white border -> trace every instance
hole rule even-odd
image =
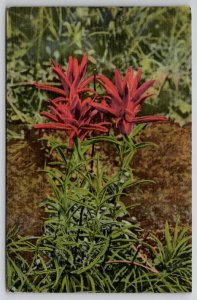
[[[0,34],[1,38],[0,47],[0,64],[1,68],[0,83],[0,130],[0,156],[1,160],[0,169],[1,178],[0,183],[0,229],[0,242],[0,299],[4,300],[11,299],[37,299],[46,300],[67,298],[70,299],[80,299],[87,300],[91,298],[98,299],[102,297],[105,299],[131,299],[145,299],[150,300],[158,298],[161,299],[179,299],[183,300],[188,299],[197,299],[197,238],[197,220],[196,216],[197,208],[197,186],[194,182],[197,178],[197,123],[196,119],[197,115],[197,0],[138,0],[134,1],[130,0],[100,0],[96,2],[89,0],[55,0],[0,0]],[[16,294],[7,293],[5,289],[5,216],[5,160],[6,156],[5,147],[5,67],[5,11],[6,7],[15,6],[115,6],[177,6],[188,5],[192,7],[192,38],[193,36],[192,49],[193,66],[192,73],[193,78],[192,95],[193,105],[192,109],[193,117],[193,131],[192,135],[193,145],[192,151],[193,155],[193,170],[192,174],[193,182],[193,266],[193,292],[190,294],[46,294],[20,293]]]
[[[190,0],[100,0],[96,2],[89,0],[37,0],[3,0],[0,2],[4,5],[9,6],[174,6],[191,5],[196,1]]]

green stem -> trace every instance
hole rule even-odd
[[[77,230],[76,243],[78,243],[80,236],[81,231],[80,228],[82,226],[83,220],[84,206],[81,207],[81,208],[79,220],[78,226],[79,226],[78,230]],[[79,148],[80,146],[79,140],[76,138],[74,142],[75,144],[75,148],[77,152],[79,159],[82,160],[83,158],[81,154],[81,152]],[[77,245],[74,250],[74,259],[76,258],[77,252]],[[84,180],[82,180],[81,186],[83,186],[84,182]],[[85,201],[85,199],[83,199],[83,204]]]
[[[92,146],[91,157],[92,158],[91,163],[91,173],[93,173],[94,162],[93,159],[95,151],[95,145],[93,142]],[[94,77],[94,91],[96,91],[96,78],[97,70],[96,67],[93,71]]]
[[[79,227],[82,226],[83,216],[84,206],[82,206],[80,214],[79,225]],[[76,243],[78,243],[80,234],[80,230],[79,228],[77,232]],[[83,202],[84,204],[84,200],[83,198]]]
[[[95,144],[92,144],[91,157],[92,161],[91,159],[91,173],[93,173],[94,163],[93,159],[95,151]]]

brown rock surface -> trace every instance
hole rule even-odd
[[[145,184],[140,186],[140,190],[135,189],[130,191],[130,195],[123,200],[128,204],[140,204],[130,214],[136,216],[143,228],[153,228],[158,229],[162,228],[166,221],[174,224],[178,215],[179,215],[183,224],[191,224],[191,135],[191,124],[181,127],[177,124],[171,122],[163,124],[148,124],[140,135],[140,140],[145,141],[150,141],[156,143],[159,147],[149,147],[138,150],[132,165],[134,176],[140,179],[150,179],[155,181],[155,184]]]
[[[46,187],[48,187],[46,177],[42,172],[38,172],[43,166],[43,154],[39,148],[39,144],[35,142],[30,142],[22,140],[18,141],[16,140],[8,143],[7,148],[7,223],[7,228],[10,228],[15,225],[19,227],[19,231],[21,235],[39,235],[42,231],[44,213],[42,209],[38,207],[41,200],[46,197]]]

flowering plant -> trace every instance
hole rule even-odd
[[[58,65],[52,60],[53,65],[52,69],[58,76],[61,82],[63,89],[56,88],[49,85],[41,84],[36,82],[35,85],[38,88],[43,90],[50,91],[62,96],[64,97],[62,97],[54,99],[55,102],[63,101],[67,101],[77,94],[80,94],[86,92],[90,92],[95,93],[95,91],[91,89],[90,90],[87,86],[94,78],[94,76],[91,76],[85,79],[84,78],[86,74],[87,66],[87,59],[88,55],[86,54],[85,53],[83,57],[80,65],[77,60],[78,59],[74,59],[71,55],[69,58],[67,72],[64,72],[60,66]]]
[[[137,117],[135,116],[141,111],[141,106],[146,99],[153,94],[143,94],[154,84],[154,80],[147,81],[138,87],[139,82],[141,77],[141,70],[138,71],[135,77],[134,75],[133,68],[129,68],[126,73],[125,77],[123,79],[120,73],[117,69],[114,74],[114,83],[111,82],[106,76],[102,75],[98,75],[97,78],[98,82],[103,86],[107,93],[109,97],[109,105],[105,100],[101,103],[96,103],[92,102],[91,105],[95,108],[105,113],[107,113],[113,116],[115,121],[116,127],[118,128],[119,132],[128,136],[131,132],[135,124],[143,123],[147,122],[164,121],[166,120],[166,117],[159,116],[155,116]]]
[[[94,132],[102,132],[106,133],[109,129],[106,125],[112,125],[112,122],[103,121],[99,120],[99,112],[103,114],[112,116],[118,131],[128,137],[136,124],[148,122],[165,121],[167,117],[159,116],[151,116],[139,117],[135,116],[140,112],[142,103],[152,94],[145,94],[148,89],[154,84],[154,80],[146,81],[139,87],[139,82],[141,77],[142,71],[138,70],[135,76],[132,67],[128,69],[124,78],[122,78],[120,73],[117,69],[114,74],[114,83],[109,80],[105,75],[97,75],[96,79],[103,87],[107,94],[103,97],[98,96],[95,90],[86,86],[94,80],[94,75],[84,79],[87,68],[87,54],[84,54],[80,65],[76,59],[70,56],[68,64],[67,72],[65,72],[54,61],[52,70],[57,74],[61,82],[62,89],[39,83],[35,83],[35,86],[40,89],[53,92],[60,96],[49,101],[50,105],[48,106],[52,113],[42,112],[41,115],[46,117],[53,121],[52,123],[38,124],[33,127],[40,129],[56,129],[65,130],[69,136],[69,143],[72,148],[74,141],[77,136],[82,142],[86,136]],[[89,97],[83,100],[80,95],[88,92],[94,95],[93,99]],[[95,102],[101,99],[101,102]]]
[[[50,164],[54,167],[46,168],[55,197],[46,200],[43,204],[50,216],[45,225],[45,230],[48,237],[44,246],[49,259],[49,270],[59,267],[61,271],[57,283],[57,290],[62,281],[64,290],[64,284],[65,278],[69,277],[67,286],[73,282],[78,282],[78,278],[87,283],[87,290],[89,290],[89,281],[94,282],[96,274],[112,274],[116,274],[116,263],[121,268],[122,261],[129,265],[137,266],[148,272],[158,275],[158,270],[150,264],[148,265],[140,260],[137,247],[139,226],[120,219],[128,214],[127,207],[120,201],[120,197],[133,185],[149,181],[145,180],[135,181],[129,164],[138,148],[146,147],[148,143],[136,143],[133,138],[145,125],[140,123],[155,121],[165,121],[166,117],[156,116],[137,117],[143,102],[152,95],[145,93],[154,84],[153,79],[140,85],[141,71],[140,69],[135,76],[132,67],[128,69],[124,78],[122,78],[120,72],[116,70],[114,76],[114,82],[110,81],[105,75],[95,75],[85,78],[87,67],[87,54],[84,54],[80,65],[76,59],[69,57],[68,67],[66,72],[53,61],[53,70],[61,81],[61,89],[49,85],[34,83],[37,88],[52,92],[59,96],[49,100],[49,106],[50,112],[41,112],[42,116],[48,118],[51,122],[34,125],[38,129],[52,129],[64,130],[69,137],[69,143],[71,151],[64,144],[48,140],[51,146],[51,152],[55,150],[59,160]],[[98,142],[108,142],[116,146],[119,162],[118,172],[114,172],[112,166],[108,166],[108,172],[102,162],[102,154],[95,153],[94,145]],[[96,90],[96,81],[105,89],[105,95],[99,95]],[[117,132],[122,134],[121,141],[115,134],[111,134],[114,123]],[[113,286],[116,282],[111,275],[107,275]],[[94,89],[88,86],[94,79]],[[55,251],[51,254],[51,244]],[[98,136],[98,132],[105,133]]]

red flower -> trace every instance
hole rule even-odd
[[[63,89],[57,88],[49,85],[37,83],[36,81],[35,86],[39,89],[53,92],[61,96],[52,100],[55,102],[66,101],[67,101],[75,95],[78,94],[85,92],[90,92],[95,93],[95,91],[89,88],[87,88],[87,86],[94,78],[94,76],[91,76],[84,80],[85,74],[86,76],[87,64],[87,60],[88,54],[86,53],[83,57],[80,66],[78,62],[78,61],[71,56],[69,58],[67,72],[64,72],[60,66],[58,65],[53,61],[53,65],[52,69],[58,76],[61,82]]]
[[[109,104],[107,101],[102,101],[102,103],[98,103],[92,102],[91,105],[95,108],[102,112],[111,114],[114,117],[116,125],[120,132],[126,135],[130,134],[135,124],[147,122],[162,121],[168,120],[166,117],[159,116],[155,116],[135,117],[141,109],[141,104],[152,95],[143,94],[154,84],[154,80],[147,81],[138,87],[139,82],[141,77],[141,70],[138,71],[135,77],[132,70],[131,66],[127,71],[125,78],[122,78],[120,72],[116,69],[114,76],[114,84],[106,77],[103,75],[98,75],[97,78],[98,82],[103,86],[110,98]]]
[[[82,141],[89,134],[94,131],[105,132],[109,130],[104,126],[110,124],[109,122],[100,122],[96,124],[93,123],[93,117],[99,112],[96,110],[91,110],[90,104],[92,101],[91,97],[82,101],[77,94],[71,99],[68,100],[70,101],[64,104],[60,103],[53,102],[55,101],[50,101],[54,106],[50,105],[48,106],[52,113],[53,114],[46,112],[42,112],[41,115],[46,117],[52,120],[52,123],[47,123],[35,125],[34,128],[41,129],[56,129],[65,130],[69,135],[69,143],[72,148],[74,140],[77,136]]]

